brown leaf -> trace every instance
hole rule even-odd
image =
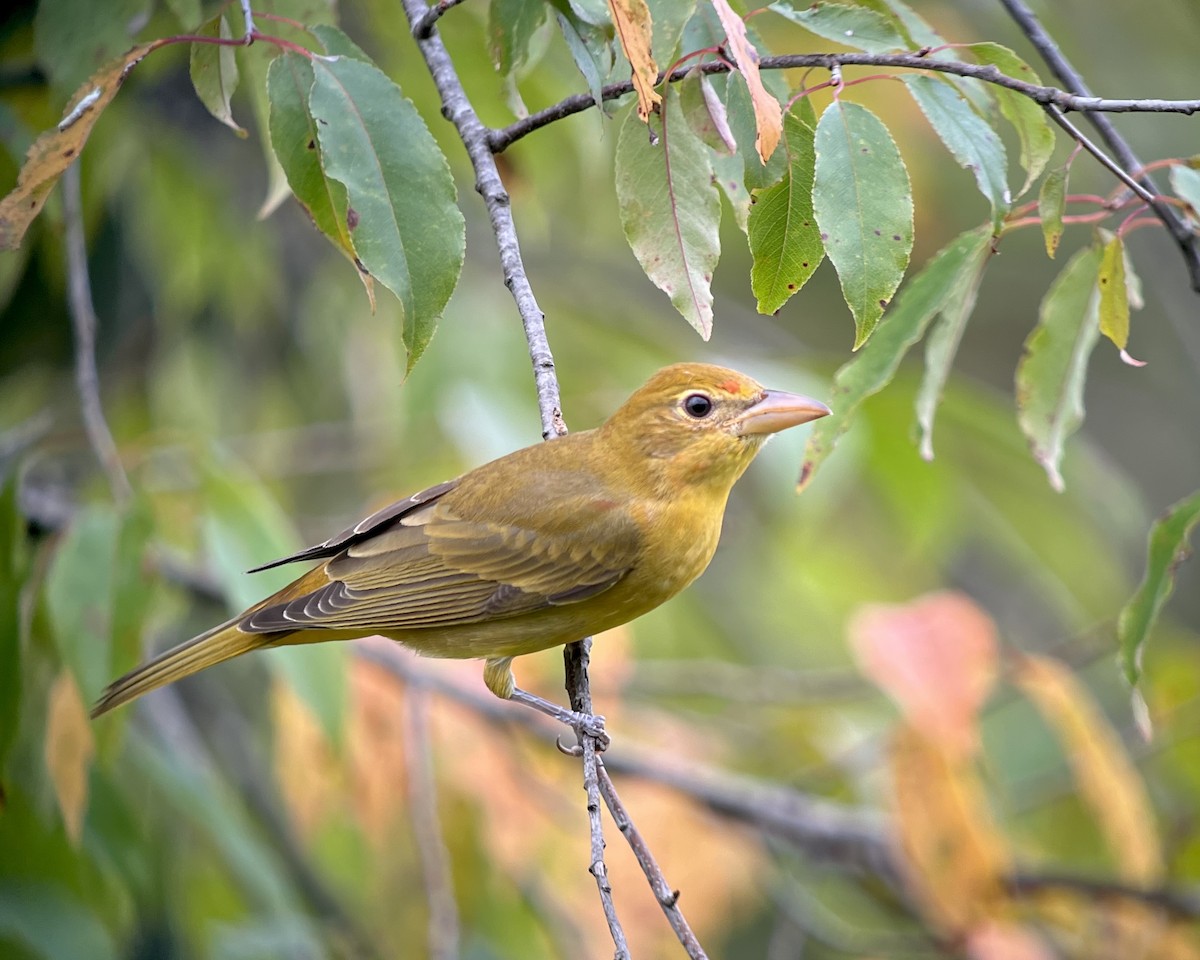
[[[982,786],[971,764],[948,754],[942,745],[912,726],[903,725],[896,733],[890,748],[895,826],[909,886],[930,922],[947,935],[958,937],[995,915],[1005,900],[1003,877],[1009,872],[1006,847],[989,814]]]
[[[44,750],[45,762],[51,778],[67,834],[78,845],[82,832],[84,815],[87,808],[89,770],[95,751],[95,743],[87,710],[73,676],[65,669],[56,678],[49,692]]]
[[[61,175],[81,152],[99,115],[115,96],[128,73],[148,53],[156,47],[154,43],[136,47],[102,67],[73,96],[63,119],[55,129],[43,133],[30,148],[14,189],[0,201],[0,249],[9,250],[19,247],[29,226],[41,210],[50,192]]]
[[[607,0],[613,23],[622,47],[632,67],[632,81],[638,97],[638,115],[645,122],[661,101],[661,97],[654,88],[658,77],[658,68],[651,50],[652,30],[652,21],[650,12],[645,0]]]
[[[746,81],[754,109],[757,129],[756,148],[764,164],[775,151],[782,135],[782,108],[774,96],[768,92],[763,84],[759,69],[759,54],[748,38],[744,21],[739,17],[726,0],[711,0],[727,36],[727,47],[736,62],[738,70]]]
[[[966,756],[978,746],[976,714],[992,688],[996,672],[996,637],[994,623],[968,596],[939,591],[902,605],[868,605],[856,613],[849,626],[850,641],[861,670],[894,700],[912,725],[956,756]]]
[[[1116,733],[1083,686],[1062,663],[1046,657],[1023,657],[1014,679],[1059,736],[1083,798],[1094,813],[1117,861],[1120,877],[1130,883],[1149,885],[1162,881],[1163,862],[1151,805],[1142,781]]]

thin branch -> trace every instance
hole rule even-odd
[[[1021,0],[999,0],[1006,10],[1067,90],[1086,101],[1092,95],[1086,82],[1065,56],[1030,8]],[[1153,178],[1144,172],[1144,165],[1110,119],[1099,105],[1075,107],[1086,112],[1090,121],[1122,167],[1135,175],[1148,193],[1157,198],[1161,193]],[[1166,226],[1179,247],[1188,268],[1192,289],[1200,293],[1200,248],[1197,244],[1197,238],[1182,217],[1168,205],[1156,200],[1149,203],[1156,215]]]
[[[1016,895],[1028,895],[1046,891],[1057,893],[1065,890],[1082,894],[1093,900],[1135,901],[1160,909],[1178,918],[1191,919],[1200,918],[1200,893],[1179,891],[1166,888],[1145,888],[1115,880],[1049,872],[1033,872],[1017,869],[1007,880],[1008,887]]]
[[[249,46],[253,41],[257,32],[254,21],[251,5],[251,0],[240,0],[240,5],[244,21],[244,32],[243,41],[245,45]]]
[[[428,38],[432,33],[438,21],[446,12],[465,0],[438,0],[438,2],[430,6],[412,26],[412,32],[415,39],[420,40]]]
[[[590,856],[589,871],[595,879],[604,914],[615,948],[614,960],[630,960],[630,952],[624,931],[616,912],[604,857],[605,843],[602,830],[597,739],[578,731],[579,746],[583,770],[583,784],[587,797],[590,843]],[[591,637],[564,647],[564,664],[566,685],[572,708],[580,713],[591,714],[593,707],[587,670],[590,657]]]
[[[707,955],[696,938],[678,906],[681,892],[672,889],[644,839],[633,823],[616,790],[602,760],[598,760],[599,789],[616,825],[629,844],[674,932],[691,960],[707,960]]]
[[[434,776],[428,720],[428,695],[422,684],[409,684],[404,729],[411,819],[420,858],[428,908],[428,939],[430,960],[455,960],[459,954],[459,922],[448,853],[438,815],[436,782]]]
[[[1146,203],[1153,205],[1156,198],[1151,194],[1127,172],[1107,155],[1072,123],[1054,105],[1046,105],[1045,110],[1047,115],[1090,154],[1123,183],[1137,196]]]
[[[76,160],[62,176],[68,296],[68,303],[73,325],[75,344],[75,376],[85,431],[90,445],[107,477],[113,499],[119,504],[125,504],[132,496],[132,490],[121,463],[117,449],[103,412],[99,389],[99,378],[95,355],[96,332],[98,324],[91,293],[83,220],[79,164]]]
[[[769,70],[811,68],[835,69],[852,65],[940,72],[974,79],[1011,89],[1042,105],[1054,105],[1064,112],[1085,111],[1089,113],[1132,112],[1175,113],[1190,115],[1200,111],[1200,100],[1128,99],[1108,99],[1076,94],[1058,88],[1028,83],[1003,74],[994,66],[931,58],[918,53],[894,54],[847,53],[837,53],[786,55],[762,58],[759,68]],[[595,102],[590,94],[576,94],[505,127],[489,131],[489,144],[497,154],[526,135],[551,123],[593,107]],[[657,82],[679,82],[695,68],[705,74],[729,73],[730,66],[721,60],[708,62],[675,70],[668,77],[661,73]],[[605,86],[601,92],[603,101],[614,100],[633,91],[630,80]]]
[[[442,113],[456,128],[469,156],[476,175],[476,187],[487,208],[499,251],[504,280],[518,307],[525,333],[533,368],[544,439],[559,436],[566,432],[554,362],[545,330],[544,315],[538,305],[525,271],[511,211],[511,201],[501,179],[489,141],[489,129],[482,123],[467,97],[452,61],[439,35],[435,31],[417,41],[442,102]],[[415,30],[429,9],[422,0],[401,0],[411,29]]]

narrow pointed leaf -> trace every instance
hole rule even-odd
[[[632,69],[632,80],[638,101],[637,112],[640,119],[645,123],[662,99],[654,86],[657,80],[658,66],[652,53],[652,17],[645,0],[608,0],[611,14],[617,37]]]
[[[1020,164],[1027,174],[1025,183],[1019,193],[1024,194],[1045,168],[1055,146],[1055,134],[1045,112],[1040,105],[1014,90],[998,86],[991,86],[1002,114],[1016,131],[1020,145]],[[990,42],[972,44],[967,47],[981,64],[995,66],[1001,73],[1026,83],[1041,85],[1040,77],[1030,66],[1007,47]]]
[[[664,68],[674,61],[684,29],[696,11],[698,0],[647,0],[647,6],[651,15],[652,29],[652,49],[658,65]],[[701,0],[705,6],[711,9],[710,0]]]
[[[314,77],[312,65],[306,57],[286,51],[273,61],[268,72],[267,83],[270,105],[269,128],[272,147],[285,173],[292,192],[311,217],[316,226],[353,265],[363,283],[373,309],[375,304],[374,279],[359,262],[350,231],[346,187],[339,181],[327,177],[321,165],[317,126],[309,110],[309,97]]]
[[[46,768],[49,773],[66,832],[72,843],[78,846],[82,837],[84,816],[87,810],[89,773],[95,753],[95,740],[88,714],[77,683],[69,670],[62,670],[52,684],[48,698],[44,747]]]
[[[1140,680],[1145,644],[1174,588],[1176,567],[1190,556],[1189,539],[1200,521],[1200,490],[1171,506],[1153,525],[1148,540],[1146,570],[1140,585],[1119,615],[1117,628],[1121,665],[1128,682],[1135,688]]]
[[[977,262],[990,248],[990,228],[981,227],[961,235],[944,248],[909,280],[886,319],[866,346],[835,373],[830,403],[834,413],[815,422],[809,437],[798,485],[801,489],[810,481],[817,468],[832,452],[839,438],[852,424],[854,415],[863,401],[883,389],[893,378],[906,352],[923,334],[928,324],[947,304],[949,299],[962,284],[964,276],[974,275],[978,271]]]
[[[646,127],[633,112],[627,115],[619,132],[615,163],[619,209],[625,236],[648,277],[671,298],[672,303],[705,340],[710,336],[713,319],[711,281],[720,253],[719,229],[720,202],[707,149],[683,119],[676,92],[668,91],[664,106],[665,120],[657,145],[651,144]]]
[[[1030,442],[1035,459],[1043,466],[1054,489],[1061,491],[1064,487],[1060,466],[1066,438],[1078,428],[1084,417],[1083,394],[1087,361],[1099,335],[1098,298],[1096,291],[1101,252],[1092,246],[1078,253],[1068,262],[1043,299],[1039,313],[1039,322],[1027,340],[1016,374],[1016,393],[1019,425]]]
[[[611,66],[611,55],[606,64],[597,58],[596,52],[584,37],[583,32],[597,30],[592,25],[577,21],[570,15],[560,10],[555,10],[556,21],[576,65],[586,82],[594,103],[598,108],[603,109],[604,105],[602,91],[603,81]]]
[[[491,0],[488,9],[488,31],[489,49],[493,64],[500,73],[507,75],[524,65],[528,57],[529,46],[533,36],[545,20],[549,6],[542,0]]]
[[[913,245],[913,211],[911,187],[905,166],[887,128],[869,111],[858,104],[837,100],[825,110],[817,126],[815,141],[814,209],[827,254],[837,270],[845,299],[854,315],[856,325],[855,350],[867,341],[903,276]]]
[[[1115,235],[1103,246],[1098,278],[1100,331],[1122,351],[1127,347],[1130,319],[1130,305],[1125,274],[1125,253],[1123,241],[1120,235]]]
[[[198,97],[213,116],[243,139],[249,135],[233,118],[230,106],[230,100],[238,85],[239,75],[233,46],[204,43],[192,43],[190,58],[190,77]],[[219,15],[199,26],[196,35],[230,39],[231,33],[225,15]]]
[[[749,217],[752,206],[751,194],[745,185],[745,167],[743,158],[739,152],[726,156],[714,154],[711,158],[716,183],[726,198],[730,206],[736,223],[743,234],[747,234]]]
[[[943,143],[961,166],[973,174],[980,191],[991,204],[993,225],[997,230],[1011,203],[1007,182],[1007,159],[1003,143],[989,124],[977,114],[965,97],[949,83],[937,77],[912,74],[902,77],[909,91]]]
[[[314,80],[308,103],[317,126],[322,165],[327,176],[341,182],[347,189],[347,220],[355,250],[369,272],[395,294],[402,307],[402,334],[410,372],[431,339],[442,312],[457,283],[465,252],[464,220],[456,204],[456,192],[447,161],[412,103],[375,65],[344,57],[313,60]]]
[[[743,159],[745,187],[750,191],[760,190],[779,182],[787,168],[787,157],[778,150],[774,151],[768,160],[764,163],[756,147],[757,127],[753,104],[745,83],[738,77],[723,78],[725,82],[723,97],[731,130]]]
[[[991,249],[989,245],[981,245],[972,260],[967,263],[957,276],[930,334],[926,341],[925,370],[916,399],[916,412],[920,438],[920,454],[927,461],[934,459],[932,440],[935,414],[939,404],[967,323],[973,312],[984,267]]]
[[[770,5],[769,9],[798,24],[816,35],[843,45],[870,53],[883,53],[905,49],[911,45],[892,21],[880,13],[865,7],[826,2],[806,4],[799,8],[788,0],[780,0]]]
[[[748,238],[752,256],[751,285],[760,313],[774,314],[807,282],[824,258],[824,250],[812,205],[815,130],[793,114],[788,114],[784,122],[784,147],[788,161],[788,171],[781,182],[761,192],[751,208],[748,223]]]
[[[782,135],[782,109],[779,102],[765,87],[759,71],[759,53],[748,35],[746,25],[742,18],[732,10],[727,0],[710,0],[726,32],[726,45],[733,55],[739,73],[745,82],[753,105],[756,124],[755,147],[763,164],[770,159],[776,148]]]
[[[1064,230],[1065,196],[1069,168],[1065,165],[1051,171],[1046,175],[1039,193],[1038,208],[1046,251],[1050,258],[1054,258]]]
[[[714,89],[709,79],[694,69],[677,85],[682,112],[694,133],[711,149],[720,155],[729,155],[737,151],[737,144],[729,125],[728,114],[724,103]]]

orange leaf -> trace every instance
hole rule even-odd
[[[1160,881],[1164,868],[1151,805],[1142,781],[1116,733],[1089,694],[1065,666],[1056,660],[1032,656],[1023,658],[1014,679],[1059,736],[1085,803],[1093,810],[1110,847],[1116,856],[1120,876],[1130,883],[1150,885]]]
[[[15,188],[0,201],[0,249],[14,249],[19,247],[29,226],[41,210],[50,192],[61,175],[81,152],[99,115],[115,96],[128,73],[155,45],[139,45],[104,66],[76,91],[62,120],[55,129],[42,134],[29,149]]]
[[[727,34],[727,47],[735,60],[738,70],[746,81],[754,109],[757,129],[756,148],[764,164],[775,151],[782,135],[782,108],[774,96],[768,92],[763,84],[759,69],[759,53],[748,38],[744,21],[739,17],[726,0],[712,0],[713,6]]]
[[[613,23],[622,47],[632,67],[632,81],[638,97],[638,115],[645,122],[661,101],[661,97],[654,88],[658,78],[658,68],[651,50],[652,28],[651,14],[645,0],[607,0]]]
[[[1009,869],[1006,847],[989,814],[983,789],[971,765],[950,755],[940,744],[910,725],[899,728],[890,748],[895,826],[909,885],[930,921],[940,930],[955,937],[993,916],[1005,900],[1003,879]]]
[[[77,844],[82,834],[83,820],[87,805],[89,768],[95,752],[95,743],[87,710],[73,676],[65,669],[54,681],[49,693],[44,750],[45,759],[68,836]]]
[[[939,591],[903,605],[866,605],[849,623],[850,640],[861,670],[894,700],[912,725],[958,757],[973,752],[978,743],[976,714],[990,692],[996,673],[996,639],[994,622],[971,600],[963,594]]]

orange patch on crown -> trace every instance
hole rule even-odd
[[[744,392],[744,386],[741,381],[732,378],[723,381],[717,384],[718,389],[724,392],[735,394],[740,394]]]

